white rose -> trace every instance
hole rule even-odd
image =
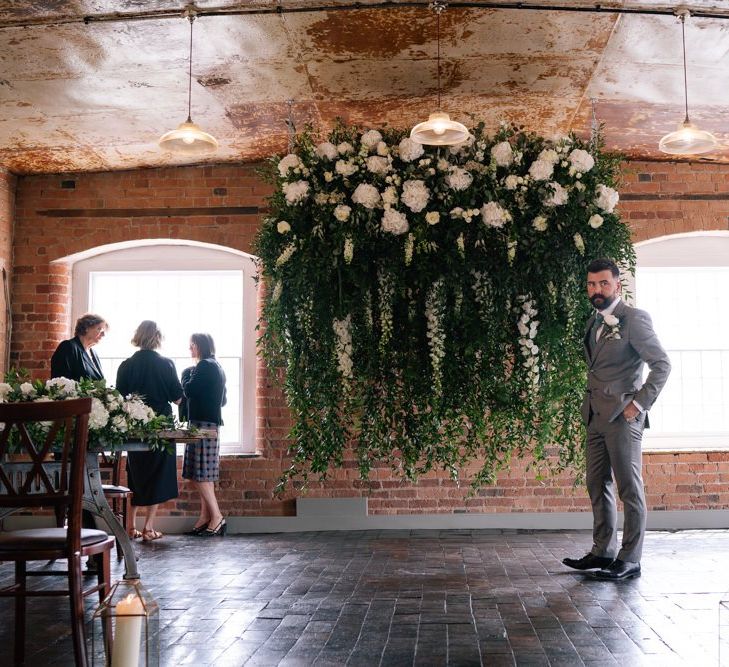
[[[340,155],[346,155],[350,153],[354,150],[353,146],[348,142],[342,142],[337,145],[337,150]]]
[[[394,209],[390,208],[390,209],[385,210],[381,223],[383,231],[396,235],[400,235],[407,232],[409,229],[409,225],[406,216]]]
[[[511,165],[513,161],[513,152],[510,143],[506,141],[504,141],[494,145],[491,149],[491,155],[497,165],[503,167],[507,167]]]
[[[352,201],[359,204],[369,209],[373,209],[379,205],[380,201],[380,195],[378,189],[369,184],[363,183],[358,185],[352,196]]]
[[[0,386],[0,402],[4,402],[9,394],[12,390],[12,386],[9,384],[1,381]]]
[[[288,174],[289,170],[295,168],[300,167],[302,163],[297,155],[293,154],[289,154],[282,158],[278,164],[278,170],[281,176],[285,178]]]
[[[282,188],[283,192],[284,192],[287,203],[292,204],[296,204],[301,202],[308,196],[309,190],[309,182],[302,180],[284,184]]]
[[[529,174],[534,180],[539,181],[548,180],[552,176],[554,168],[554,164],[546,160],[537,160],[532,163],[529,169]]]
[[[440,216],[439,212],[435,211],[431,211],[426,214],[426,222],[431,225],[438,224],[440,220]]]
[[[549,185],[553,189],[552,193],[545,198],[544,202],[546,206],[554,207],[564,205],[568,200],[568,193],[558,182],[550,182]]]
[[[447,185],[452,189],[456,191],[461,191],[466,189],[471,185],[473,178],[471,174],[466,170],[456,166],[451,166],[445,179]]]
[[[585,173],[591,170],[594,166],[594,159],[589,152],[582,149],[574,149],[569,155],[569,159],[574,169],[578,172]]]
[[[515,190],[519,182],[519,177],[512,175],[507,176],[504,182],[505,186],[508,190]]]
[[[424,149],[422,145],[406,137],[399,143],[399,153],[402,160],[406,162],[411,162],[424,154]]]
[[[534,229],[541,232],[546,230],[548,226],[546,217],[541,216],[536,216],[532,222],[532,225]]]
[[[594,229],[598,228],[602,225],[604,220],[603,217],[598,214],[595,214],[590,217],[588,221],[588,225]]]
[[[349,217],[351,212],[351,208],[346,205],[337,205],[334,210],[334,215],[337,220],[342,221],[346,221]]]
[[[277,231],[282,234],[283,234],[287,233],[291,231],[291,227],[289,223],[286,221],[279,221],[277,225]]]
[[[601,209],[607,213],[612,213],[619,200],[619,195],[617,191],[607,186],[601,184],[597,186],[597,195],[595,199],[595,204]]]
[[[505,222],[511,220],[510,214],[496,202],[489,202],[481,208],[481,214],[485,224],[494,227],[499,228],[503,226]]]
[[[380,132],[376,130],[370,130],[362,135],[361,140],[361,144],[369,150],[376,148],[378,144],[382,141],[382,136]]]
[[[385,142],[384,141],[380,141],[377,145],[376,150],[377,154],[381,156],[385,156],[389,155],[389,148]]]
[[[329,142],[323,142],[316,147],[316,152],[319,157],[329,159],[327,160],[332,160],[336,158],[338,154],[337,148],[333,144]]]
[[[403,191],[401,197],[402,202],[415,213],[422,211],[427,204],[430,196],[430,192],[422,180],[408,180],[403,185]]]
[[[603,316],[604,323],[608,326],[613,327],[618,325],[619,323],[619,318],[618,318],[613,314],[607,314]]]
[[[335,171],[339,174],[346,177],[351,175],[357,171],[357,166],[350,161],[346,160],[338,160],[335,165]]]
[[[386,173],[389,169],[389,162],[386,157],[378,156],[371,156],[366,159],[367,169],[372,173],[378,174],[382,174]]]
[[[543,161],[551,163],[553,165],[560,161],[560,157],[556,151],[552,149],[543,149],[537,157],[537,161]]]

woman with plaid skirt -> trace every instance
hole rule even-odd
[[[220,511],[215,494],[214,483],[219,480],[219,438],[216,431],[222,423],[221,408],[226,402],[226,378],[222,368],[215,358],[215,348],[213,338],[208,334],[196,333],[191,335],[190,346],[191,356],[196,363],[191,372],[183,374],[182,385],[187,404],[187,415],[190,423],[200,428],[215,430],[217,437],[186,444],[182,477],[192,481],[201,498],[200,514],[193,529],[188,534],[209,537],[226,535],[226,522]]]

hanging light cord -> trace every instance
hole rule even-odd
[[[446,0],[433,0],[430,5],[431,9],[436,12],[437,18],[437,76],[438,98],[438,102],[437,106],[439,111],[441,110],[441,73],[440,50],[440,18],[441,14],[446,8],[447,4]]]
[[[191,71],[192,67],[192,59],[193,37],[193,23],[195,19],[195,15],[189,12],[188,17],[190,24],[190,33],[189,56],[188,90],[188,115],[187,122],[191,124],[191,85],[192,75]]]
[[[689,123],[688,104],[687,79],[686,51],[685,38],[685,22],[686,14],[682,13],[680,16],[682,25],[682,33],[683,55],[683,68],[684,78],[685,100],[685,123]]]

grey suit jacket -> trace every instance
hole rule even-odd
[[[670,360],[654,332],[650,316],[644,311],[632,307],[620,300],[612,314],[619,319],[619,338],[613,336],[611,327],[605,325],[597,342],[592,344],[592,355],[588,343],[588,336],[594,320],[594,315],[588,320],[584,340],[588,369],[587,391],[582,406],[582,416],[586,425],[594,417],[611,422],[617,418],[631,401],[635,400],[646,412],[650,409],[666,382],[671,370]],[[649,368],[649,373],[644,383],[642,378],[644,362]]]

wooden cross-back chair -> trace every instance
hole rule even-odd
[[[112,511],[128,535],[134,527],[129,525],[129,506],[132,493],[129,488],[120,484],[121,478],[122,452],[116,452],[108,453],[102,451],[99,455],[99,468],[102,479],[102,489],[111,507]],[[117,561],[121,560],[124,554],[117,539]]]
[[[25,631],[26,597],[70,596],[71,630],[76,666],[88,665],[84,629],[84,597],[97,591],[101,601],[110,588],[110,552],[115,540],[103,531],[81,528],[81,521],[89,415],[91,408],[91,398],[83,398],[63,401],[0,404],[0,505],[3,515],[15,509],[44,507],[53,509],[57,516],[68,515],[67,527],[0,531],[0,561],[15,561],[15,583],[0,590],[0,597],[15,597],[15,634],[14,661],[16,665],[25,664]],[[60,575],[67,578],[67,587],[61,590],[35,590],[28,587],[28,576]],[[94,557],[97,563],[97,583],[84,590],[82,582],[81,559],[84,555]],[[47,561],[67,559],[67,572],[27,569],[27,561]],[[8,454],[12,442],[16,451],[30,459],[27,463],[10,462]],[[46,422],[50,429],[46,433],[36,426],[41,422]],[[46,461],[52,453],[56,453],[56,460]]]

